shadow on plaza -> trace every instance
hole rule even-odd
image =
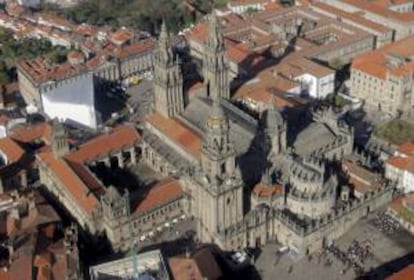
[[[153,244],[146,246],[139,250],[139,254],[149,251],[160,249],[162,252],[165,258],[168,258],[173,256],[185,254],[187,252],[191,252],[197,248],[195,243],[189,238],[181,237],[174,240],[160,242],[160,243]]]
[[[409,265],[414,263],[414,253],[411,253],[406,255],[388,262],[371,270],[365,274],[357,278],[359,280],[378,280],[385,279],[395,273],[403,269]]]

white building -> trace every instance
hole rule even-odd
[[[40,5],[41,1],[42,0],[19,0],[17,1],[19,5],[26,7],[33,7],[31,8],[38,7]]]
[[[51,87],[49,90],[42,93],[41,98],[43,111],[51,118],[57,118],[61,121],[71,125],[91,128],[96,130],[97,126],[97,115],[95,109],[94,86],[92,73],[85,73]]]
[[[334,87],[335,73],[333,72],[323,76],[318,76],[312,73],[305,73],[294,78],[294,80],[300,83],[302,87],[302,89],[306,91],[310,97],[314,98],[321,99],[325,98],[328,94],[334,93]]]
[[[227,5],[228,8],[233,12],[238,14],[242,14],[248,11],[248,10],[252,10],[261,11],[265,9],[265,5],[270,2],[274,2],[273,1],[267,0],[236,0],[234,1],[230,1]]]
[[[385,170],[385,174],[386,178],[391,180],[397,182],[397,187],[405,192],[405,193],[414,192],[414,142],[410,141],[399,146],[394,156],[390,157],[386,162]]]

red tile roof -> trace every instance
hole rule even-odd
[[[103,134],[87,142],[79,147],[78,150],[71,153],[66,157],[72,161],[81,162],[87,163],[98,159],[101,157],[106,156],[110,154],[118,152],[125,148],[135,146],[140,140],[140,136],[134,127],[131,125],[126,124],[115,128],[107,134]]]
[[[62,64],[54,65],[48,65],[44,58],[39,57],[33,60],[27,60],[19,62],[17,66],[19,69],[21,71],[31,78],[34,82],[38,84],[52,80],[60,80],[64,79],[68,77],[74,76],[87,69],[82,65],[73,65],[68,62]]]
[[[388,74],[396,76],[403,76],[412,75],[414,68],[414,62],[411,61],[405,62],[398,66],[391,66],[387,61],[387,55],[396,55],[402,57],[410,57],[414,55],[414,34],[403,39],[393,43],[384,46],[378,49],[359,56],[353,60],[351,68],[365,73],[372,76],[376,77],[380,79],[385,79]]]
[[[79,177],[65,160],[59,158],[55,158],[52,152],[47,152],[38,154],[38,157],[50,170],[61,182],[67,189],[73,198],[87,213],[91,213],[99,203],[98,199],[93,192]]]
[[[398,146],[398,152],[399,152],[408,156],[413,155],[414,157],[414,141],[408,141]]]
[[[145,212],[154,208],[168,203],[173,200],[177,199],[182,196],[183,193],[181,185],[179,181],[171,178],[167,178],[159,182],[150,188],[149,192],[148,192],[143,200],[139,202],[134,212],[140,213]]]
[[[133,33],[128,30],[124,29],[120,29],[110,35],[110,40],[114,42],[116,44],[123,44],[132,39],[134,35],[133,34]]]
[[[0,151],[6,155],[9,164],[17,161],[22,158],[24,154],[24,150],[14,141],[11,138],[7,137],[5,138],[1,138],[0,141]]]
[[[364,193],[372,191],[379,188],[383,185],[384,181],[381,176],[373,172],[351,160],[345,159],[342,162],[342,167],[344,171],[349,177],[348,181],[355,191],[363,194]]]
[[[387,160],[387,164],[388,164],[395,167],[396,168],[409,171],[410,172],[414,172],[414,157],[406,157],[392,156]]]
[[[10,137],[15,140],[22,143],[32,143],[32,142],[37,140],[41,140],[45,142],[50,143],[52,135],[52,125],[48,122],[45,122],[37,124],[18,127],[11,132],[11,136]]]
[[[314,7],[319,8],[332,14],[334,14],[342,18],[347,19],[351,21],[361,25],[361,26],[365,26],[379,32],[389,32],[393,30],[389,28],[384,25],[374,22],[359,15],[354,13],[350,13],[343,10],[337,8],[326,3],[320,2],[315,2],[311,4]]]
[[[144,39],[130,45],[126,45],[126,46],[120,48],[116,48],[111,54],[115,56],[116,58],[121,59],[131,56],[152,51],[156,46],[156,41],[152,38],[147,38],[149,39]]]
[[[223,277],[222,272],[209,248],[203,248],[196,252],[190,257],[182,255],[172,257],[167,260],[171,269],[172,275],[174,279],[190,280],[201,280],[206,279],[213,280],[222,279]]]
[[[253,192],[256,196],[263,197],[271,197],[275,195],[279,195],[282,194],[283,190],[283,186],[279,184],[275,184],[271,186],[267,185],[263,183],[259,183],[253,188]]]
[[[196,158],[200,158],[201,140],[200,136],[176,119],[170,119],[163,117],[160,113],[156,113],[147,117],[147,122],[150,124],[190,154]]]
[[[386,280],[413,280],[414,278],[414,264],[411,264],[400,271],[396,273],[395,273],[391,276],[386,278]]]
[[[380,1],[376,0],[377,1],[367,0],[341,0],[346,3],[354,6],[366,11],[371,12],[378,15],[396,20],[404,22],[410,22],[414,21],[414,13],[413,11],[404,13],[400,13],[396,11],[394,11],[388,8],[388,4],[384,6],[384,1]]]

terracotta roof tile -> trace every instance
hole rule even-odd
[[[392,156],[387,160],[387,164],[391,165],[399,169],[406,170],[412,172],[414,172],[414,157],[406,157]]]
[[[352,68],[366,73],[380,79],[385,79],[388,74],[396,76],[402,76],[411,75],[414,70],[414,62],[410,61],[404,61],[401,65],[393,66],[389,65],[387,58],[388,55],[396,55],[404,58],[407,57],[412,57],[414,54],[414,34],[401,40],[384,46],[380,48],[357,57],[352,61]]]
[[[157,183],[153,186],[150,189],[143,200],[139,202],[135,210],[135,212],[141,213],[149,210],[153,208],[158,206],[163,205],[182,196],[183,193],[181,185],[179,181],[171,178],[167,178]]]
[[[116,44],[123,44],[130,40],[134,37],[134,34],[130,31],[125,29],[121,29],[116,31],[110,35],[110,39]]]
[[[9,164],[13,163],[17,161],[22,158],[24,154],[24,150],[14,141],[11,138],[7,137],[5,138],[1,138],[0,141],[0,151],[6,155]]]
[[[414,264],[410,264],[410,265],[406,267],[400,271],[396,273],[395,273],[391,276],[386,278],[386,280],[410,280],[414,279]]]
[[[112,51],[112,54],[119,59],[123,59],[130,56],[139,54],[149,52],[155,49],[156,45],[156,41],[152,38],[147,38],[149,39],[144,39],[130,45],[126,45],[126,46],[120,48],[116,48],[116,49]]]
[[[54,65],[48,65],[45,59],[41,57],[31,60],[27,60],[19,62],[17,66],[21,72],[26,73],[34,82],[38,84],[52,80],[60,80],[65,79],[68,77],[74,76],[86,71],[86,67],[82,64],[77,65],[73,65],[68,62],[60,64]]]
[[[413,155],[414,157],[414,141],[408,141],[398,146],[398,152],[399,152],[408,156],[411,155]]]
[[[377,1],[365,0],[341,0],[346,3],[354,6],[366,11],[385,17],[404,22],[409,22],[414,21],[414,12],[399,13],[388,8],[388,5],[384,5],[384,3],[385,2],[376,0]]]
[[[87,213],[91,213],[99,203],[98,199],[85,183],[81,180],[70,166],[65,160],[59,158],[55,158],[52,152],[47,152],[38,154],[38,157],[50,170],[61,182],[67,189],[69,191],[73,198]]]
[[[11,132],[11,138],[19,142],[24,143],[32,143],[33,141],[40,140],[50,143],[52,134],[52,127],[50,123],[48,122],[44,122],[37,124],[18,127]]]
[[[275,184],[271,186],[261,183],[258,183],[253,189],[253,193],[258,196],[261,197],[271,197],[275,195],[281,195],[283,191],[283,186],[279,184]]]
[[[193,156],[199,160],[201,152],[201,140],[200,136],[176,119],[168,119],[159,114],[158,112],[147,117],[147,122],[150,124],[186,151]]]
[[[222,272],[209,248],[203,248],[196,252],[189,258],[182,255],[169,258],[168,262],[172,272],[174,279],[185,279],[200,280],[204,279],[215,280],[223,278]]]
[[[87,142],[79,147],[77,151],[72,152],[66,157],[72,161],[88,163],[88,162],[96,160],[103,156],[121,151],[123,148],[135,146],[140,140],[140,136],[134,127],[131,125],[126,124],[115,128],[107,134],[103,134]]]
[[[342,161],[342,167],[343,169],[349,177],[348,182],[353,186],[354,190],[360,193],[364,193],[375,190],[381,186],[384,182],[380,175],[371,171],[355,162],[346,159]]]
[[[348,19],[353,22],[380,32],[389,32],[393,30],[389,28],[384,25],[374,22],[359,15],[354,13],[350,13],[343,10],[337,8],[326,3],[320,2],[315,2],[311,4],[313,5],[311,6],[316,7],[342,18],[347,19]]]

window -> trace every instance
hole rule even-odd
[[[222,163],[220,167],[221,173],[225,173],[226,171],[225,163]]]
[[[231,201],[230,197],[228,197],[226,203],[226,205],[229,205]]]

